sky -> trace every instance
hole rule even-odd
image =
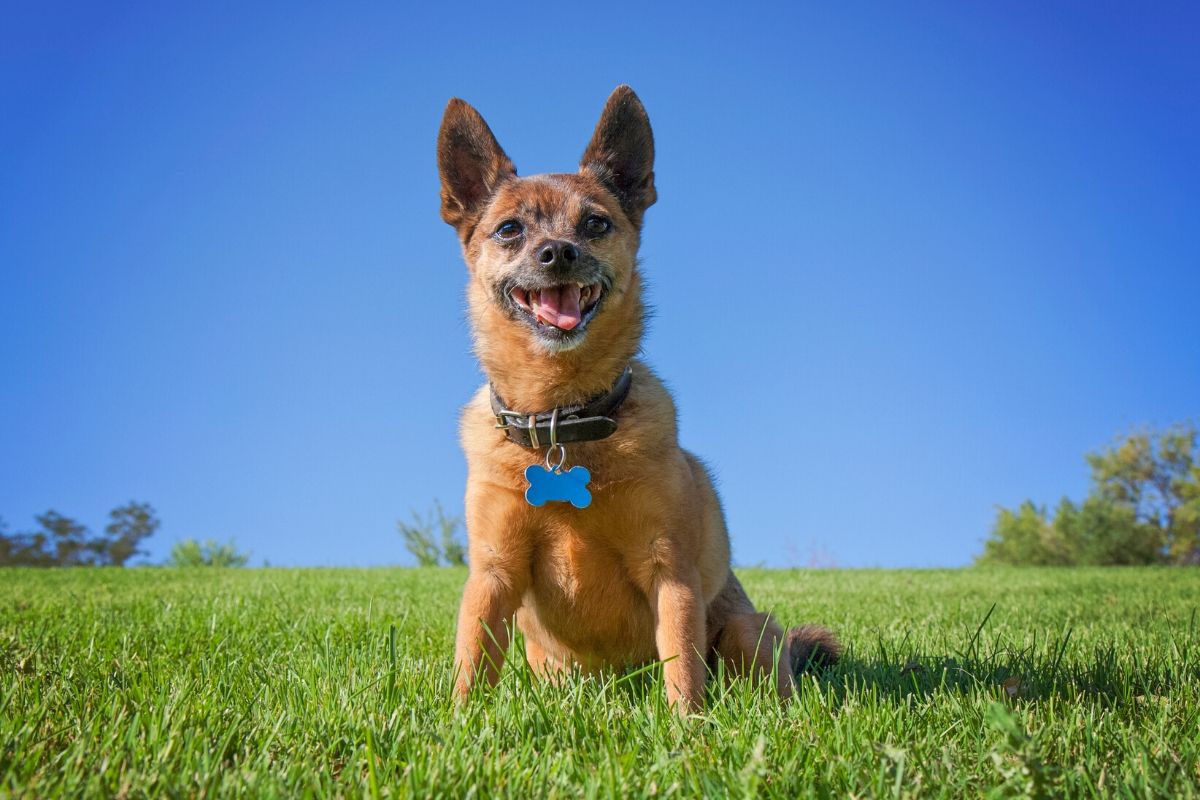
[[[647,212],[641,257],[654,311],[643,354],[676,394],[682,442],[716,471],[739,565],[964,566],[980,551],[998,507],[1084,496],[1089,482],[1084,455],[1134,428],[1200,418],[1200,12],[1194,4],[1045,3],[785,4],[431,4],[66,3],[17,1],[0,27],[0,515],[17,531],[51,508],[102,530],[109,509],[133,499],[151,502],[163,521],[148,558],[160,562],[181,538],[232,539],[260,565],[365,565],[410,563],[394,523],[438,500],[460,514],[466,466],[457,441],[457,413],[481,381],[463,309],[466,274],[454,232],[439,219],[434,140],[447,99],[461,96],[480,109],[522,175],[574,170],[610,90],[629,82],[645,103],[656,134],[658,203]]]

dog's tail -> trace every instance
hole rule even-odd
[[[789,647],[792,672],[797,676],[810,671],[816,672],[836,664],[842,653],[842,644],[830,630],[820,625],[808,624],[789,629],[786,634],[786,641]]]

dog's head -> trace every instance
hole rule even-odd
[[[640,101],[628,86],[620,86],[611,94],[577,173],[537,175],[521,178],[480,114],[466,102],[453,98],[446,108],[437,144],[443,219],[457,230],[471,275],[468,298],[479,349],[504,348],[550,358],[566,354],[628,358],[636,350],[642,327],[642,307],[636,263],[643,213],[656,199],[653,171],[653,140],[648,118]]]

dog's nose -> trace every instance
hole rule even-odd
[[[541,265],[548,268],[573,266],[579,256],[578,249],[571,243],[560,241],[546,242],[538,252],[538,260]]]

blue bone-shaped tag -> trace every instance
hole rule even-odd
[[[525,475],[529,483],[525,496],[530,505],[539,507],[550,501],[563,501],[581,509],[590,505],[592,497],[587,485],[590,479],[590,472],[582,466],[575,466],[563,471],[553,471],[535,463],[526,469]]]

